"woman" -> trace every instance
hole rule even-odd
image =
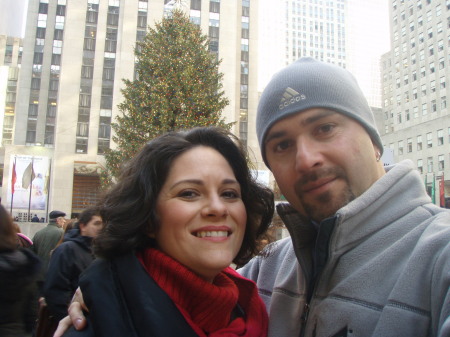
[[[246,152],[233,135],[219,128],[194,128],[188,132],[168,133],[149,142],[126,166],[117,182],[101,201],[101,213],[106,225],[96,240],[94,250],[99,257],[80,279],[80,287],[86,304],[89,309],[87,329],[79,332],[71,330],[65,336],[191,336],[267,336],[267,315],[254,283],[238,275],[229,265],[233,262],[241,266],[257,252],[257,239],[264,234],[270,223],[273,213],[273,193],[255,182],[247,165]]]
[[[0,205],[0,336],[5,337],[18,337],[31,336],[32,331],[37,315],[37,305],[38,301],[36,280],[40,269],[41,263],[39,258],[29,249],[19,247],[17,239],[17,234],[11,217],[2,205]]]

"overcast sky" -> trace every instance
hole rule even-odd
[[[17,37],[24,37],[24,29],[26,18],[26,7],[29,0],[0,0],[0,34],[5,35]]]

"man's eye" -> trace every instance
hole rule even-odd
[[[285,150],[289,147],[290,143],[289,141],[285,140],[286,141],[282,141],[276,144],[275,151],[281,151]]]
[[[324,124],[326,125],[322,125],[318,128],[318,132],[324,134],[324,133],[328,133],[332,131],[334,129],[335,125],[331,124]]]

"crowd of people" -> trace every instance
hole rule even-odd
[[[273,218],[275,204],[272,191],[259,183],[251,173],[247,150],[232,133],[216,127],[202,127],[164,134],[150,141],[124,166],[120,177],[90,213],[65,234],[63,243],[56,246],[62,235],[57,219],[66,215],[53,213],[47,230],[51,245],[41,242],[41,234],[36,234],[31,249],[42,254],[41,258],[16,246],[18,241],[0,244],[0,250],[10,255],[21,254],[36,262],[33,273],[29,273],[25,287],[35,282],[56,319],[62,318],[54,337],[99,336],[218,336],[279,337],[308,336],[450,336],[450,211],[433,204],[413,163],[407,160],[385,167],[382,162],[383,146],[372,112],[354,77],[344,68],[309,58],[301,58],[280,71],[269,82],[261,96],[256,117],[257,133],[262,157],[288,202],[277,204],[276,208],[291,236],[270,244],[261,251],[259,243],[265,236]],[[21,323],[21,332],[28,325]]]
[[[2,205],[0,207],[0,337],[51,337],[56,330],[59,320],[67,315],[67,310],[73,295],[78,286],[78,278],[82,271],[87,268],[94,258],[91,247],[92,240],[103,226],[103,222],[96,207],[88,208],[82,212],[77,218],[67,220],[64,212],[55,210],[49,213],[49,223],[43,228],[35,233],[32,239],[22,233],[20,227]]]

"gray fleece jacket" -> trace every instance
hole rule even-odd
[[[269,312],[269,337],[325,336],[379,337],[450,336],[450,210],[435,206],[427,195],[421,178],[409,159],[396,165],[362,195],[339,210],[334,217],[323,221],[317,232],[312,225],[301,220],[297,213],[287,204],[278,205],[278,211],[290,232],[291,237],[279,241],[268,247],[270,253],[268,257],[257,256],[238,272],[255,281]]]

